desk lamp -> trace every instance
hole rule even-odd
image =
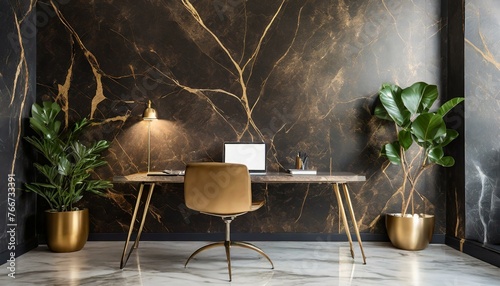
[[[149,99],[148,105],[143,114],[143,120],[147,120],[148,122],[148,143],[147,147],[148,155],[147,168],[148,174],[150,171],[150,161],[151,161],[150,157],[151,149],[150,142],[151,144],[151,121],[156,120],[157,118],[157,113],[155,109],[151,107],[151,102]]]

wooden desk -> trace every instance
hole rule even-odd
[[[350,246],[351,255],[354,259],[353,243],[341,194],[340,187],[342,188],[355,232],[363,258],[363,263],[366,264],[366,258],[364,252],[360,235],[352,205],[347,184],[351,182],[361,182],[366,180],[365,176],[344,172],[335,172],[333,173],[319,173],[316,175],[292,175],[285,173],[269,173],[265,175],[252,175],[251,178],[252,183],[281,183],[327,183],[333,185],[333,190],[336,196],[340,213]],[[114,176],[113,183],[118,183],[139,184],[140,186],[127,237],[121,258],[120,269],[124,268],[133,250],[138,247],[154,188],[156,184],[184,183],[184,176],[156,175],[152,176],[145,173],[137,173],[125,176]],[[134,226],[145,185],[149,185],[149,190],[148,194],[141,218],[141,221],[135,241],[126,258],[125,257]]]

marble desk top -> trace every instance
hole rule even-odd
[[[342,172],[322,173],[321,172],[315,175],[293,175],[286,173],[268,173],[264,175],[251,175],[251,179],[252,183],[337,183],[360,182],[367,180],[364,175],[360,175],[348,172]],[[184,183],[184,176],[174,175],[148,175],[145,173],[137,173],[124,176],[117,176],[113,177],[113,183],[159,183],[157,184],[166,183]]]

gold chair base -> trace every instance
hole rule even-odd
[[[227,259],[229,276],[229,281],[232,281],[231,262],[230,253],[230,249],[232,246],[236,246],[253,250],[255,251],[267,259],[270,263],[272,267],[270,268],[274,269],[274,265],[268,255],[264,253],[261,249],[254,245],[250,243],[237,241],[219,241],[221,242],[216,242],[203,246],[196,250],[187,260],[184,266],[186,268],[190,260],[196,256],[200,252],[213,248],[223,246],[225,249]]]

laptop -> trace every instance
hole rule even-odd
[[[266,144],[263,142],[254,143],[244,142],[224,142],[223,157],[223,162],[230,163],[238,163],[246,165],[251,175],[262,175],[266,174],[266,168],[267,164],[266,155]]]

